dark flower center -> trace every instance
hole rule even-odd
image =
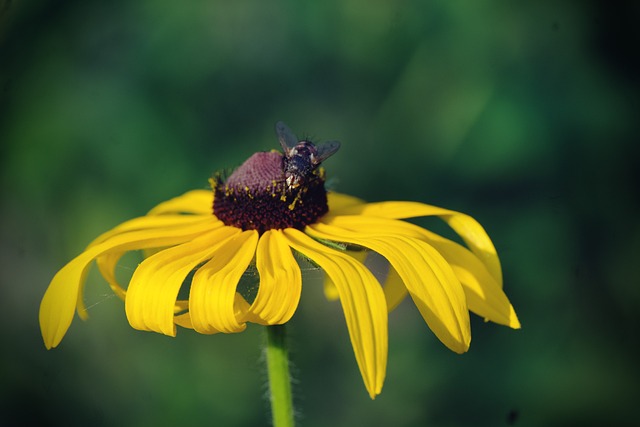
[[[220,174],[213,178],[214,203],[213,212],[224,224],[245,230],[254,229],[261,234],[270,229],[296,228],[301,230],[307,225],[313,223],[328,211],[326,191],[324,187],[324,174],[321,168],[314,169],[305,175],[303,180],[295,185],[288,184],[285,174],[285,157],[276,151],[255,153],[225,180]]]

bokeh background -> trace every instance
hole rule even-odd
[[[343,141],[342,149],[325,164],[334,189],[373,201],[395,199],[421,201],[469,213],[485,226],[501,254],[507,291],[524,326],[519,332],[472,318],[473,343],[467,355],[454,355],[435,339],[409,300],[390,315],[389,365],[383,394],[371,402],[358,373],[339,304],[322,298],[320,271],[306,271],[302,303],[290,326],[299,422],[305,426],[502,426],[631,425],[637,420],[640,292],[637,144],[638,82],[638,7],[593,2],[427,1],[120,1],[4,1],[0,2],[1,281],[0,424],[70,426],[254,426],[270,424],[259,326],[237,335],[203,336],[181,329],[176,339],[132,330],[126,322],[123,305],[94,271],[87,286],[88,323],[76,320],[58,350],[45,351],[36,320],[40,299],[53,275],[99,233],[191,188],[205,188],[211,172],[239,164],[253,152],[278,148],[272,125],[282,119],[300,135]],[[129,274],[135,263],[119,267]]]

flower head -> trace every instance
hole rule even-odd
[[[127,221],[100,236],[55,275],[42,300],[39,317],[45,345],[48,349],[58,346],[69,327],[76,311],[81,318],[87,317],[82,298],[86,272],[94,260],[115,294],[124,300],[126,316],[132,328],[175,336],[177,325],[205,334],[241,332],[249,322],[265,325],[285,324],[297,310],[302,287],[302,274],[294,254],[300,254],[319,266],[326,274],[325,295],[340,300],[359,369],[371,398],[381,392],[387,366],[387,315],[408,293],[434,334],[450,349],[460,354],[468,349],[471,340],[469,310],[493,322],[519,329],[520,325],[514,310],[503,291],[500,264],[494,246],[483,228],[471,216],[429,205],[412,202],[365,203],[354,197],[325,191],[321,162],[337,151],[338,142],[316,145],[307,140],[299,141],[283,123],[277,123],[276,131],[284,152],[256,153],[227,178],[218,173],[211,181],[213,191],[195,190],[155,206],[147,215]],[[439,216],[462,238],[466,247],[402,219],[421,216]],[[116,280],[115,267],[125,252],[143,250],[146,258],[138,265],[126,288]],[[260,276],[257,294],[249,297],[239,289],[239,281],[248,268],[255,268]],[[368,266],[372,255],[384,257],[389,266],[388,274],[378,279]],[[189,286],[189,300],[178,299],[182,286]]]

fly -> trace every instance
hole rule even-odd
[[[293,132],[282,121],[276,122],[276,133],[284,154],[284,170],[286,183],[289,189],[296,188],[306,183],[309,179],[313,177],[316,170],[322,162],[332,155],[337,152],[340,147],[340,142],[336,141],[329,141],[317,144],[307,140],[299,140]]]

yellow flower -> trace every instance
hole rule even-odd
[[[83,286],[88,268],[94,260],[115,294],[124,300],[126,316],[132,328],[175,336],[177,325],[205,334],[243,332],[247,322],[270,325],[287,323],[298,308],[303,278],[295,254],[299,254],[316,264],[327,274],[326,295],[340,299],[356,359],[365,385],[372,399],[381,392],[386,370],[388,313],[409,293],[430,329],[447,347],[458,353],[466,352],[471,341],[469,310],[488,320],[514,328],[521,327],[514,310],[503,291],[500,263],[493,245],[483,228],[470,216],[429,205],[412,202],[365,203],[353,197],[324,191],[324,172],[317,165],[338,149],[335,143],[316,146],[307,141],[297,141],[281,123],[278,133],[284,152],[256,153],[226,179],[218,175],[212,181],[213,191],[195,190],[155,206],[147,215],[127,221],[99,237],[55,275],[42,300],[39,317],[45,345],[49,349],[58,346],[69,327],[76,311],[83,320],[87,316],[83,301]],[[401,219],[421,216],[438,216],[448,223],[467,244],[468,248]],[[126,289],[115,279],[116,264],[127,251],[143,250],[146,257],[137,267]],[[254,297],[244,296],[237,286],[246,269],[256,267],[260,285]],[[364,258],[375,253],[388,260],[389,272],[379,282]],[[179,291],[192,273],[188,300],[178,300]],[[365,247],[368,251],[351,250]]]

